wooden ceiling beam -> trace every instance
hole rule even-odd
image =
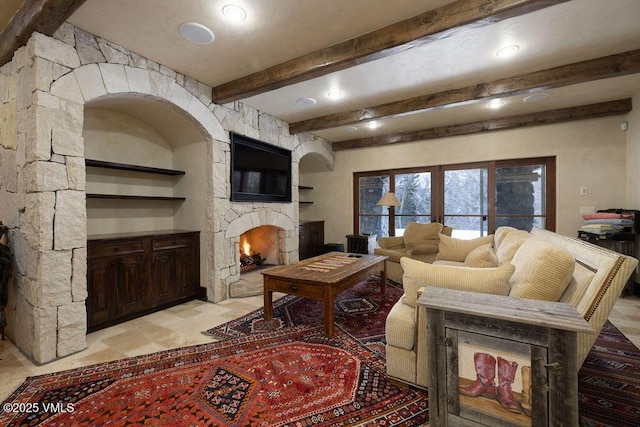
[[[534,72],[522,75],[440,92],[355,110],[318,117],[290,124],[290,132],[294,134],[302,132],[352,125],[375,119],[395,117],[448,107],[465,105],[491,99],[507,97],[537,91],[568,86],[575,84],[621,76],[640,72],[640,50],[636,50]]]
[[[356,139],[332,143],[333,151],[375,147],[394,144],[428,140],[518,128],[552,124],[572,121],[627,114],[632,110],[632,99],[627,99],[567,108],[495,119],[463,124],[444,126],[421,130],[367,138]]]
[[[220,104],[238,100],[345,69],[357,65],[392,55],[427,43],[454,35],[473,28],[478,28],[568,1],[569,0],[460,0],[355,38],[307,54],[244,77],[214,87],[212,91],[213,101]]]
[[[26,44],[31,35],[35,31],[50,36],[87,0],[25,0],[23,4],[13,17],[0,35],[0,67],[11,60],[15,51]]]

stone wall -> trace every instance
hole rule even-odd
[[[9,336],[22,351],[38,363],[45,363],[86,348],[86,221],[84,148],[82,132],[84,105],[102,97],[125,96],[142,96],[170,104],[190,118],[202,133],[207,147],[207,184],[206,229],[201,230],[206,256],[206,283],[208,298],[215,302],[228,298],[228,284],[239,279],[237,239],[232,235],[245,224],[286,226],[284,263],[297,260],[298,203],[234,203],[229,200],[230,152],[228,131],[233,131],[293,150],[294,186],[298,183],[298,166],[301,157],[309,153],[319,153],[327,164],[332,164],[334,156],[329,144],[310,135],[289,135],[287,124],[238,102],[222,105],[212,104],[210,87],[98,37],[65,23],[52,38],[34,32],[26,46],[16,51],[11,62],[0,68],[0,118],[2,122],[0,137],[1,182],[0,187],[0,218],[10,229],[9,242],[15,257],[14,278],[9,287],[10,298],[7,310]]]

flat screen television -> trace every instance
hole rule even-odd
[[[291,161],[292,155],[291,151],[286,149],[269,144],[241,135],[231,132],[231,201],[291,202],[292,198],[291,191]]]

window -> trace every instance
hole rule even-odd
[[[493,161],[478,163],[380,171],[361,173],[354,173],[354,232],[358,234],[375,234],[379,237],[386,236],[401,236],[408,222],[428,223],[434,221],[441,222],[452,227],[454,238],[473,238],[493,233],[497,227],[506,225],[529,231],[533,226],[555,230],[555,157],[541,158]],[[394,192],[400,202],[400,206],[393,208],[377,206],[378,200],[389,191]]]
[[[394,214],[395,236],[402,236],[408,222],[428,223],[431,222],[431,172],[413,172],[411,173],[402,173],[394,175],[395,187],[395,193],[401,205],[394,209]]]
[[[377,206],[376,204],[383,194],[389,192],[389,185],[390,179],[389,175],[375,175],[369,176],[365,175],[357,178],[358,198],[358,213],[357,217],[358,225],[358,234],[375,234],[378,236],[384,236],[393,235],[389,230],[390,219],[388,207]]]

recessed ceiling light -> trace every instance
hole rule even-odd
[[[327,93],[327,97],[333,100],[336,100],[342,97],[343,96],[342,92],[338,91],[329,91],[331,92]]]
[[[505,58],[510,57],[514,55],[518,52],[520,46],[516,45],[511,45],[502,48],[497,51],[496,54],[498,57]]]
[[[211,29],[201,24],[191,22],[180,24],[179,30],[182,36],[189,41],[193,43],[203,45],[213,43],[215,36]]]
[[[504,101],[497,99],[496,99],[489,102],[488,107],[492,109],[498,109],[502,107],[505,104]]]
[[[538,94],[533,94],[528,96],[523,99],[523,102],[530,103],[540,101],[547,98],[550,95],[547,93],[536,93]]]
[[[240,22],[246,20],[246,14],[245,10],[241,7],[237,5],[233,4],[227,4],[222,8],[222,12],[225,17],[233,21]]]
[[[379,127],[381,125],[376,121],[372,121],[367,124],[367,126],[371,129],[375,129]]]
[[[313,98],[307,97],[303,98],[300,98],[296,100],[296,104],[300,105],[301,106],[308,106],[315,105],[317,101]]]

